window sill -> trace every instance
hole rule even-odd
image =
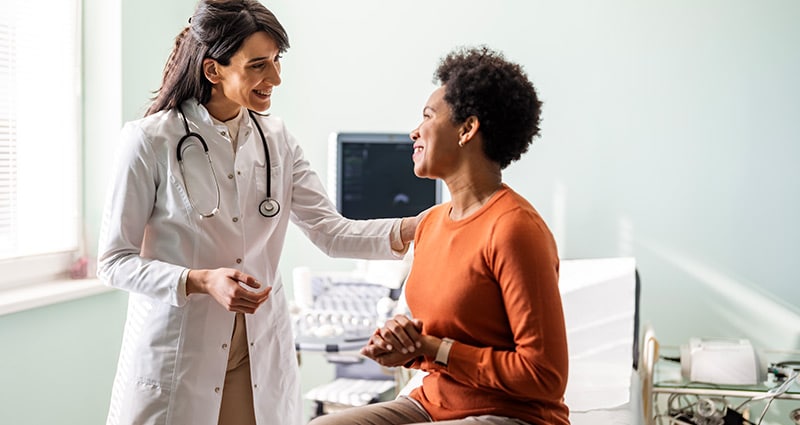
[[[112,291],[114,289],[103,284],[97,279],[65,279],[4,289],[0,289],[0,316],[85,297]]]

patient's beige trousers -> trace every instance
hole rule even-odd
[[[327,415],[319,416],[310,422],[309,425],[419,425],[434,422],[428,414],[418,402],[405,396],[401,396],[395,400],[344,409]],[[468,418],[435,422],[440,425],[531,425],[521,420],[512,418],[488,415],[474,416]]]
[[[255,425],[255,420],[250,372],[251,372],[247,342],[247,335],[244,314],[237,312],[231,341],[226,374],[218,423],[220,425]]]

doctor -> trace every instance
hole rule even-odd
[[[125,124],[99,240],[98,276],[108,285],[130,292],[127,318],[107,424],[291,425],[303,422],[298,370],[284,286],[277,269],[289,221],[295,223],[316,246],[328,255],[368,258],[394,258],[403,253],[416,228],[416,218],[357,221],[342,218],[327,197],[318,175],[311,170],[298,143],[280,119],[266,115],[273,91],[280,83],[281,55],[289,46],[287,34],[274,15],[256,0],[201,0],[187,28],[180,33],[165,68],[162,85],[144,118]]]

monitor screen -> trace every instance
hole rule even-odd
[[[330,168],[333,172],[332,192],[338,209],[343,216],[354,219],[387,218],[413,216],[441,201],[441,183],[437,180],[417,177],[413,172],[412,149],[413,142],[408,134],[396,133],[334,133],[331,138],[332,152]]]

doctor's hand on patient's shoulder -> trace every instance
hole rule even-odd
[[[419,223],[429,211],[431,207],[421,212],[414,217],[406,217],[401,220],[400,231],[401,239],[404,244],[413,241],[415,236],[416,229]]]
[[[263,285],[253,277],[238,270],[227,268],[220,268],[211,270],[193,269],[189,271],[186,284],[187,295],[194,293],[205,293],[211,296],[221,305],[229,311],[253,314],[262,303],[268,299],[272,288],[268,286],[265,290],[256,292],[243,288],[242,284],[258,290]]]

